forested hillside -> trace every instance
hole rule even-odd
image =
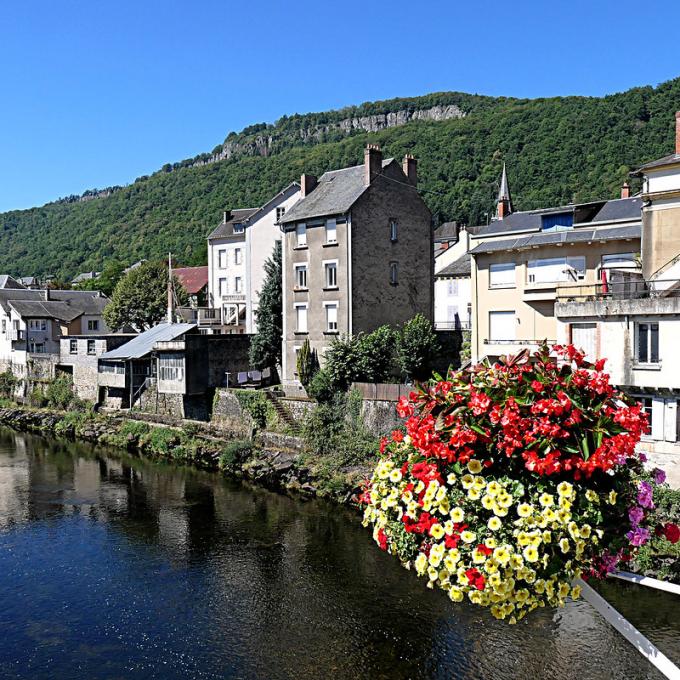
[[[31,209],[0,214],[0,273],[19,275],[55,274],[65,278],[85,270],[99,269],[108,257],[126,262],[163,255],[172,250],[185,265],[205,262],[205,237],[227,208],[257,206],[305,171],[315,173],[361,162],[366,141],[379,142],[388,156],[400,157],[408,151],[419,159],[420,188],[438,220],[456,219],[472,225],[483,221],[493,205],[502,163],[506,161],[515,209],[529,209],[558,203],[616,196],[630,168],[673,151],[674,111],[680,108],[680,78],[654,88],[645,86],[602,98],[567,97],[527,100],[448,93],[368,104],[332,112],[285,117],[273,125],[256,125],[229,137],[211,153],[167,166],[105,196],[84,201],[62,201]],[[415,120],[374,132],[339,127],[341,120],[394,112],[417,111],[448,105],[458,107],[463,116],[441,120]],[[230,158],[205,164],[214,155],[223,154],[229,144]]]

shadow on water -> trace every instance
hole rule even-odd
[[[478,607],[451,604],[443,593],[431,591],[377,548],[353,511],[316,501],[305,503],[194,470],[139,460],[85,444],[58,441],[0,430],[0,571],[2,578],[0,617],[0,678],[329,678],[567,678],[659,678],[655,670],[584,602],[573,603],[559,612],[541,610],[514,628],[496,621]],[[671,596],[628,584],[606,583],[602,594],[670,657],[680,661],[680,612]]]

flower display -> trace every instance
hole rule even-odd
[[[647,417],[640,405],[611,386],[602,361],[591,365],[574,346],[543,346],[531,356],[526,350],[520,355],[434,379],[398,402],[397,411],[405,426],[381,441],[380,458],[363,493],[364,524],[372,527],[376,543],[427,580],[428,587],[441,587],[455,603],[464,599],[489,609],[495,617],[514,623],[537,607],[564,605],[567,597],[579,597],[575,578],[601,578],[631,558],[653,535],[653,487],[664,480],[662,471],[645,472],[635,447],[647,427]],[[680,538],[676,525],[661,528],[668,540]]]

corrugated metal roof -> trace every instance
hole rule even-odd
[[[336,215],[346,213],[368,188],[364,181],[364,164],[327,172],[320,177],[317,185],[310,194],[299,200],[280,222],[284,224],[330,215]],[[395,160],[391,158],[382,161],[382,168],[386,167]]]
[[[125,360],[142,358],[149,354],[157,342],[170,341],[175,339],[196,328],[197,324],[181,323],[176,323],[170,324],[166,322],[157,325],[150,329],[140,334],[132,340],[119,347],[101,355],[100,358],[106,360]]]
[[[508,239],[487,241],[472,248],[470,252],[474,254],[496,252],[526,248],[535,246],[555,244],[570,244],[582,242],[633,239],[641,237],[641,225],[632,225],[630,226],[616,227],[600,229],[577,229],[560,232],[534,234],[522,237]]]

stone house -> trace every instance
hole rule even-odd
[[[631,196],[627,184],[623,187],[620,198],[527,211],[513,211],[505,173],[499,197],[496,219],[476,229],[470,236],[472,307],[471,353],[474,363],[486,357],[493,359],[505,354],[515,354],[525,347],[535,349],[542,340],[557,340],[559,322],[555,313],[555,303],[559,297],[577,292],[587,286],[596,286],[613,272],[639,270],[642,197]],[[595,341],[590,324],[573,323],[569,334],[575,344],[591,349]]]
[[[281,220],[283,235],[283,382],[292,390],[299,386],[296,376],[296,355],[306,337],[317,352],[322,364],[324,351],[336,337],[372,331],[384,324],[401,324],[419,313],[431,320],[433,316],[433,251],[431,213],[417,190],[417,161],[408,155],[401,165],[393,159],[383,159],[381,150],[374,144],[365,149],[364,164],[327,172],[318,179],[310,174],[301,177],[301,199]]]
[[[284,214],[293,207],[300,197],[300,189],[298,183],[292,183],[259,208],[241,209],[224,212],[222,223],[216,227],[208,237],[208,309],[198,311],[197,323],[201,326],[217,333],[255,333],[257,329],[256,315],[259,301],[259,293],[265,280],[264,264],[272,255],[276,242],[282,240],[278,222]]]

